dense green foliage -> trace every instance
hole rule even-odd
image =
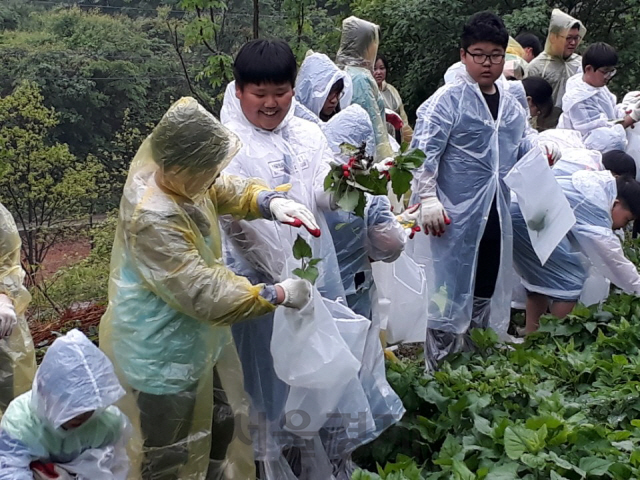
[[[381,478],[398,479],[514,480],[519,479],[607,479],[624,480],[640,478],[640,298],[623,294],[613,294],[601,309],[579,307],[565,320],[544,318],[539,332],[529,337],[524,344],[507,346],[499,344],[493,332],[476,330],[471,334],[479,350],[450,357],[437,372],[425,376],[423,361],[403,361],[389,365],[388,378],[393,388],[401,397],[408,412],[401,422],[387,431],[376,441],[358,451],[360,464],[374,470],[376,463],[386,466],[387,472],[381,471]],[[374,474],[359,472],[354,478],[361,480],[379,478]],[[632,255],[637,255],[637,245]]]
[[[441,83],[447,67],[459,60],[459,37],[465,20],[473,13],[483,10],[491,10],[502,16],[512,36],[528,30],[545,39],[551,10],[556,7],[571,14],[585,23],[588,32],[580,49],[595,41],[605,41],[616,47],[620,54],[619,72],[610,85],[615,93],[625,93],[640,86],[640,37],[634,34],[640,14],[640,0],[615,0],[604,2],[593,0],[580,1],[570,0],[551,1],[543,0],[483,0],[471,2],[460,0],[355,0],[352,4],[353,11],[358,15],[380,24],[382,31],[380,51],[386,55],[391,65],[390,80],[400,91],[409,112],[413,112]]]

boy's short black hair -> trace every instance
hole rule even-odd
[[[475,43],[484,42],[488,42],[493,43],[502,47],[506,50],[509,39],[509,35],[502,19],[494,13],[487,11],[483,11],[475,14],[470,17],[464,26],[461,37],[461,47],[466,50]]]
[[[618,61],[618,55],[614,47],[603,42],[596,42],[588,47],[584,53],[582,59],[583,70],[586,70],[586,67],[590,65],[595,70],[604,67],[613,67],[617,65]]]
[[[553,107],[553,99],[552,101],[553,88],[547,80],[538,76],[523,78],[522,83],[527,97],[531,97],[531,101],[536,105],[543,115],[547,115]]]
[[[640,184],[635,179],[628,175],[624,175],[616,178],[617,192],[617,199],[623,203],[624,207],[628,209],[636,218],[640,218]]]
[[[607,152],[602,155],[602,163],[606,170],[608,170],[613,174],[619,176],[627,175],[633,178],[636,178],[637,169],[636,168],[636,164],[633,158],[622,150],[613,150]]]
[[[534,56],[537,57],[542,51],[542,45],[540,40],[537,35],[529,32],[525,32],[518,35],[515,39],[523,48],[531,48]]]
[[[239,51],[234,61],[233,72],[237,87],[241,89],[247,84],[253,83],[259,85],[266,83],[277,84],[290,83],[294,88],[297,71],[296,59],[289,45],[284,40],[275,40],[257,39],[246,43]]]
[[[570,30],[576,29],[580,30],[581,26],[582,25],[578,22],[574,23],[571,27]]]
[[[376,57],[376,64],[378,60],[381,60],[386,70],[389,70],[389,67],[388,62],[386,58],[383,54],[378,53]]]

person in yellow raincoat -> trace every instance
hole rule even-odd
[[[276,285],[253,285],[227,268],[222,259],[218,215],[228,214],[238,218],[269,218],[314,230],[318,228],[312,214],[304,207],[267,188],[262,181],[219,174],[240,148],[239,139],[193,99],[188,97],[175,102],[139,149],[132,163],[121,201],[118,225],[112,254],[108,308],[100,324],[101,347],[113,361],[117,373],[128,394],[120,405],[132,422],[135,432],[129,451],[132,466],[130,478],[199,480],[207,478],[250,479],[256,476],[249,433],[239,431],[240,422],[247,412],[241,369],[229,325],[270,312],[279,304],[300,309],[310,298],[311,286],[307,281],[290,279]],[[237,430],[223,440],[217,435],[212,449],[213,389],[214,367]]]
[[[29,292],[23,284],[25,273],[20,264],[21,240],[14,219],[5,207],[0,203],[0,419],[8,405],[14,398],[30,389],[36,371],[35,350],[25,317],[25,312],[31,299]]]
[[[577,73],[582,73],[582,57],[576,51],[587,31],[582,22],[555,8],[552,13],[544,51],[529,64],[526,74],[527,77],[540,76],[549,82],[553,88],[554,109],[548,117],[538,119],[538,128],[542,130],[555,127],[561,113],[563,97],[568,79]]]

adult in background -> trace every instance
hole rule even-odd
[[[552,13],[544,51],[531,62],[527,70],[527,76],[540,76],[547,80],[553,88],[554,109],[548,116],[539,119],[538,126],[539,130],[555,128],[562,110],[562,99],[564,95],[568,79],[574,75],[582,72],[582,57],[575,52],[586,33],[586,29],[580,21],[555,8]]]
[[[381,54],[378,54],[375,61],[373,74],[385,104],[385,107],[393,111],[401,117],[403,124],[401,131],[401,136],[402,142],[410,143],[413,135],[413,131],[409,123],[400,94],[394,86],[386,82],[386,78],[389,67],[386,57]],[[395,127],[387,122],[388,131],[391,135],[395,135]]]

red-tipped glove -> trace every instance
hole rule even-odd
[[[274,198],[270,203],[269,207],[274,218],[281,223],[290,225],[296,227],[304,226],[313,236],[320,237],[320,230],[314,216],[311,211],[301,204],[289,199],[279,198]]]
[[[404,123],[401,117],[396,113],[390,110],[387,109],[385,110],[386,122],[392,125],[393,126],[395,130],[400,130],[404,127]]]

